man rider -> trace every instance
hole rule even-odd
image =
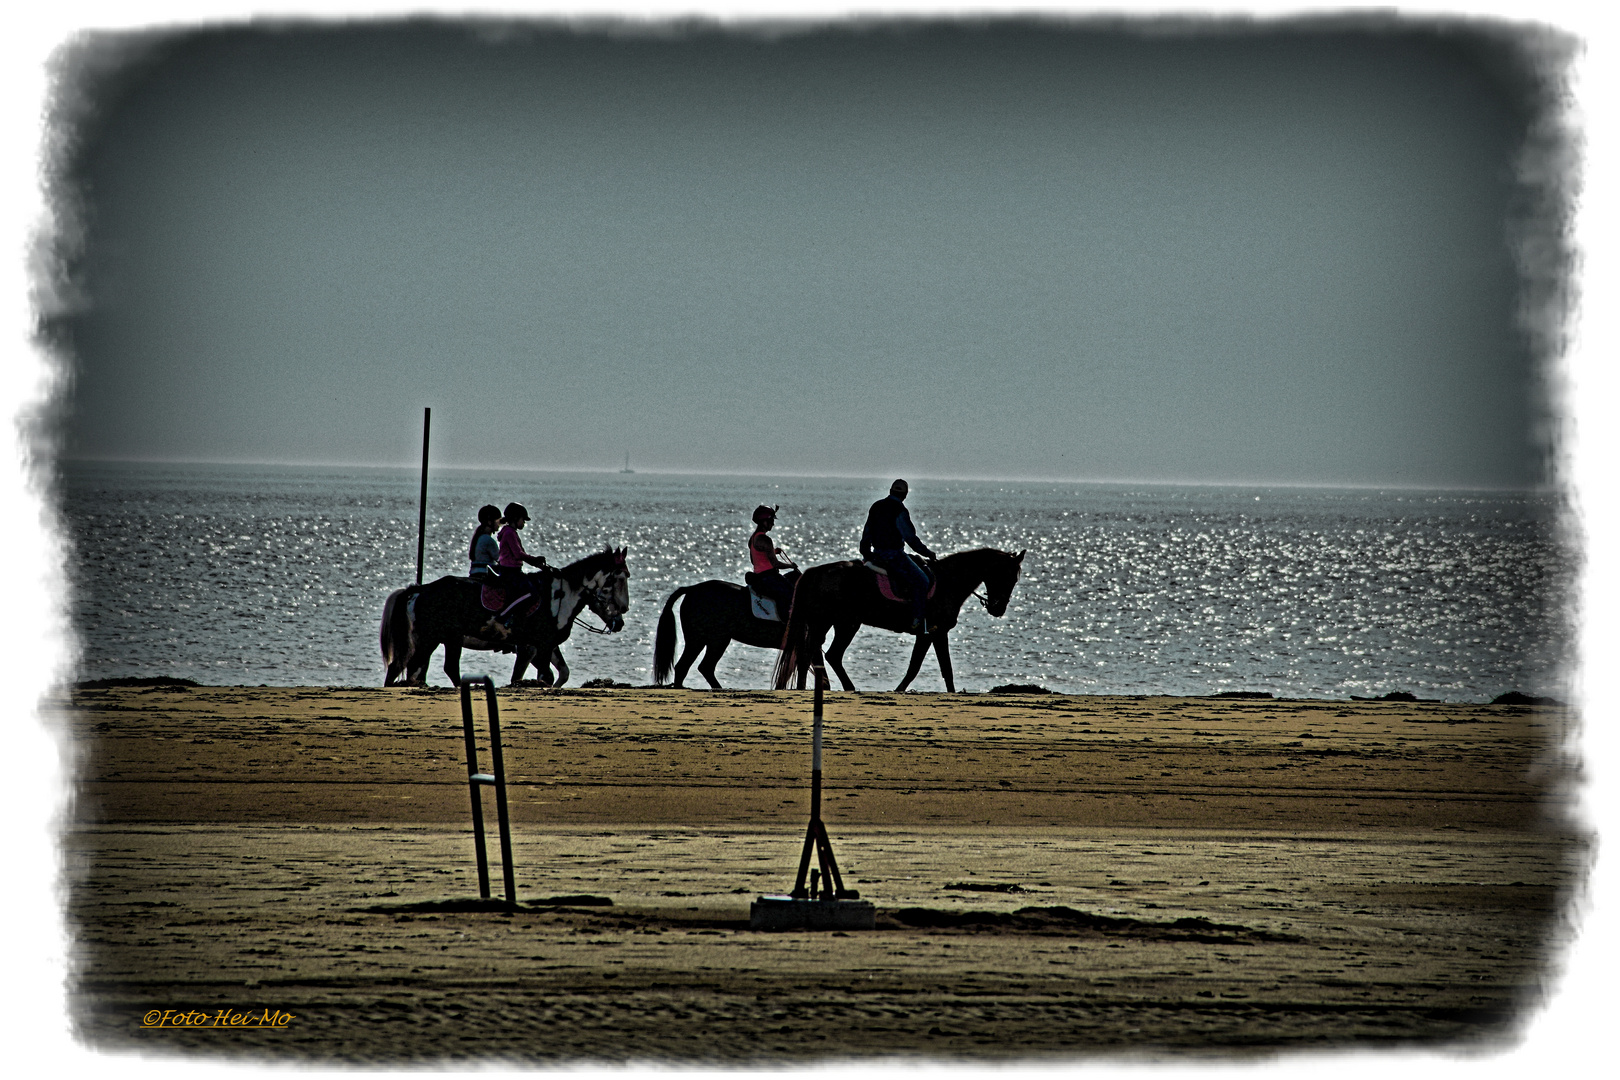
[[[927,634],[925,614],[927,578],[922,569],[904,550],[907,545],[930,560],[936,559],[934,553],[918,538],[904,502],[910,488],[903,479],[896,479],[891,486],[889,496],[871,505],[860,541],[861,557],[877,563],[890,572],[891,584],[903,585],[900,590],[908,597],[914,616],[907,633]]]
[[[786,558],[781,548],[776,546],[769,533],[775,522],[776,507],[760,505],[753,511],[752,518],[757,527],[749,540],[748,547],[752,572],[751,583],[758,590],[784,605],[790,602],[797,573],[784,577],[782,570],[797,570],[796,564]],[[780,614],[786,617],[785,607]]]

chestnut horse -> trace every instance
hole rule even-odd
[[[821,644],[829,627],[835,630],[833,644],[824,657],[847,692],[855,689],[840,660],[862,624],[904,633],[912,620],[909,604],[885,598],[878,589],[876,573],[857,560],[818,565],[804,571],[797,585],[775,672],[775,688],[784,689],[796,674],[800,675],[821,658]],[[986,588],[985,607],[994,618],[1003,616],[1020,573],[1024,552],[1013,554],[988,547],[944,556],[932,565],[938,583],[926,606],[929,634],[918,635],[906,674],[895,691],[904,691],[915,678],[930,647],[934,650],[947,691],[955,691],[947,633],[956,626],[962,604],[982,585]]]

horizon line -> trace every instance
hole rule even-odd
[[[1566,485],[1548,482],[1529,486],[1396,482],[1171,479],[965,475],[911,473],[917,480],[939,482],[1005,483],[1250,488],[1480,492],[1504,494],[1557,494],[1570,490]],[[436,470],[454,472],[543,473],[600,475],[604,476],[745,477],[777,479],[868,480],[887,484],[880,474],[793,472],[766,472],[730,470],[672,469],[623,470],[609,466],[599,468],[544,466],[523,467],[480,465],[437,465]],[[234,460],[192,458],[63,456],[53,464],[212,465],[244,467],[399,470],[415,474],[421,470],[415,464],[385,464],[333,461],[326,462],[296,461]]]

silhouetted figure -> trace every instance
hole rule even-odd
[[[925,609],[928,578],[924,571],[904,550],[907,545],[930,560],[937,556],[918,538],[904,503],[910,488],[902,478],[892,483],[888,497],[879,500],[870,507],[860,541],[860,554],[888,570],[892,584],[898,586],[897,591],[905,593],[913,611],[913,621],[907,633],[927,634]]]
[[[478,526],[469,544],[470,577],[485,585],[499,585],[499,576],[497,566],[499,555],[499,542],[494,535],[502,519],[501,511],[493,505],[484,505],[478,512]]]
[[[777,601],[782,619],[787,617],[787,607],[791,600],[794,584],[798,577],[796,564],[787,558],[780,547],[776,546],[769,533],[775,522],[776,507],[759,505],[751,516],[757,528],[749,540],[748,547],[752,571],[748,578],[749,583],[759,592]],[[782,570],[791,570],[795,573],[784,575]]]

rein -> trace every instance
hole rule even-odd
[[[604,604],[599,588],[587,591],[581,588],[579,595],[582,601],[568,621],[569,626],[577,625],[588,632],[601,635],[608,635],[612,633],[605,626],[599,627],[579,621],[580,617],[589,606],[593,599],[599,604]],[[592,613],[601,618],[593,609]]]
[[[987,596],[981,593],[978,588],[970,589],[969,595],[978,600],[983,608],[988,612],[989,604]],[[936,569],[936,576],[938,572],[937,568],[940,560],[934,560]]]

